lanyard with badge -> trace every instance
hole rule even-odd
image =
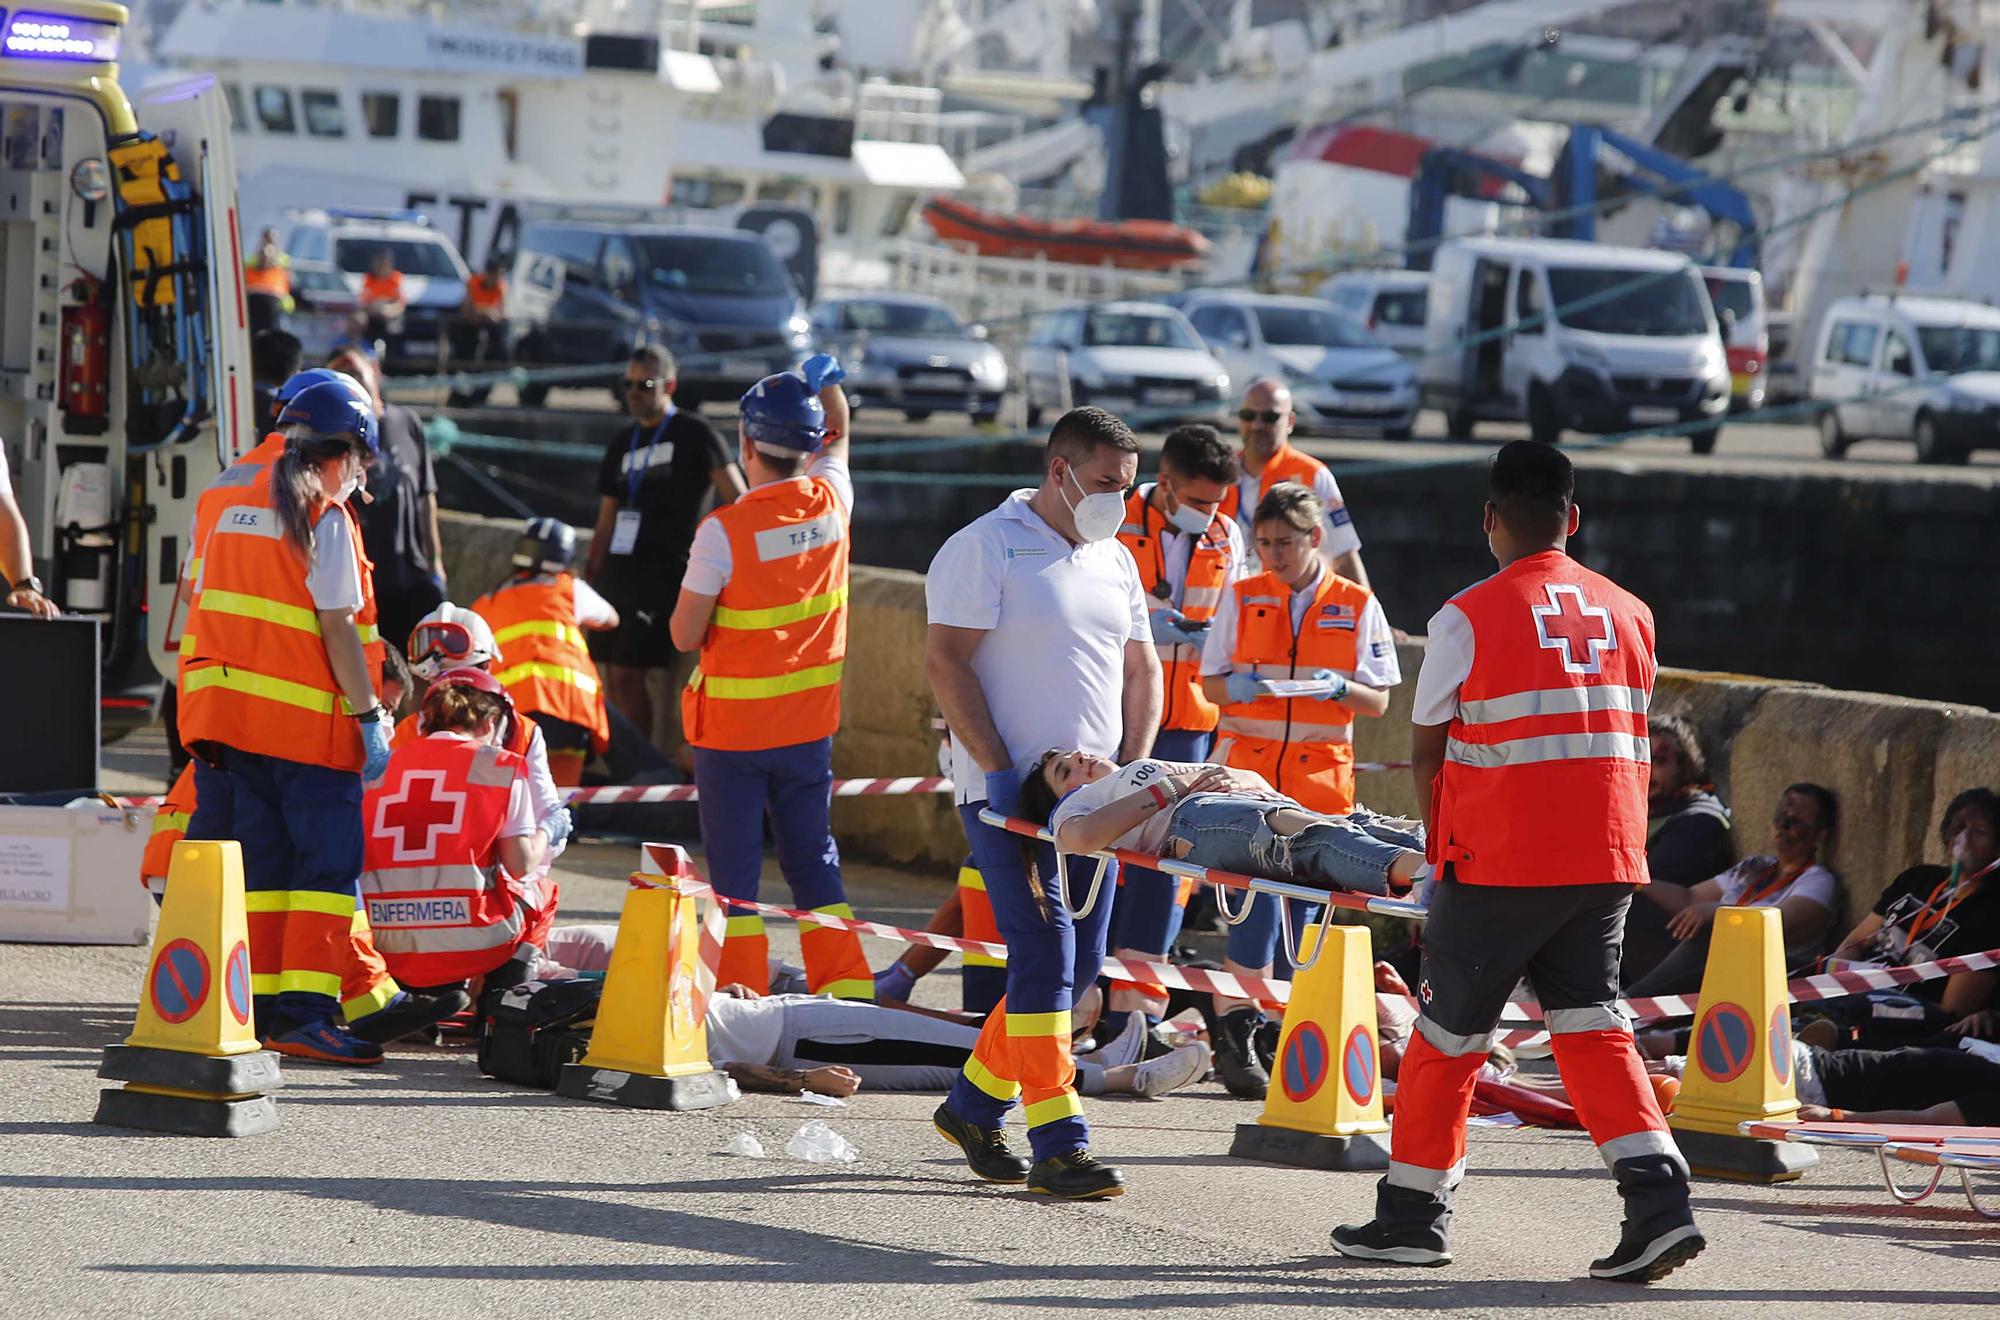
[[[626,464],[627,506],[636,506],[640,487],[653,466],[655,449],[673,413],[671,408],[655,427],[647,443],[643,465],[638,460],[638,445],[640,426],[634,423],[629,441]],[[635,550],[642,514],[637,507],[622,507],[617,512],[609,552],[615,555],[629,555]]]

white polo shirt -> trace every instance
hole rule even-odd
[[[1122,702],[1126,643],[1150,638],[1146,607],[1133,557],[1116,538],[1078,546],[1050,527],[1028,504],[1033,490],[1016,490],[997,508],[954,534],[934,557],[925,582],[929,623],[986,632],[971,660],[995,726],[1016,768],[1022,770],[1049,748],[1077,749],[1115,757],[1123,734]],[[985,801],[984,773],[954,733],[951,743],[952,775],[959,803]]]

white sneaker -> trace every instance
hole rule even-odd
[[[1197,1042],[1175,1049],[1169,1053],[1136,1065],[1132,1086],[1136,1094],[1150,1098],[1157,1098],[1192,1083],[1206,1074],[1210,1066],[1210,1053],[1207,1044]]]
[[[1142,1055],[1148,1023],[1144,1013],[1134,1012],[1129,1015],[1125,1027],[1119,1036],[1101,1046],[1097,1050],[1079,1057],[1092,1063],[1107,1067],[1137,1063]]]

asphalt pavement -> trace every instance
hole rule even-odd
[[[1072,1206],[974,1182],[928,1123],[936,1096],[863,1094],[838,1111],[759,1094],[704,1114],[641,1113],[498,1084],[479,1076],[468,1048],[400,1047],[376,1070],[286,1063],[279,1132],[238,1142],[179,1138],[93,1126],[99,1052],[128,1031],[146,950],[0,944],[0,1277],[11,1316],[582,1316],[662,1314],[714,1317],[1169,1314],[1252,1316],[1434,1311],[1481,1315],[1615,1310],[1633,1316],[1869,1316],[1990,1310],[2000,1234],[1949,1191],[1924,1207],[1897,1207],[1880,1188],[1872,1157],[1834,1151],[1800,1183],[1771,1188],[1702,1181],[1695,1202],[1711,1246],[1700,1259],[1651,1289],[1590,1282],[1583,1269],[1616,1240],[1617,1196],[1583,1135],[1477,1127],[1455,1232],[1456,1265],[1405,1271],[1347,1262],[1330,1253],[1328,1229],[1369,1215],[1374,1175],[1320,1173],[1247,1163],[1227,1156],[1233,1126],[1258,1112],[1207,1082],[1161,1101],[1090,1099],[1097,1152],[1125,1169],[1131,1191],[1116,1201]],[[637,851],[624,843],[573,846],[562,870],[565,921],[613,917]],[[906,925],[927,915],[949,877],[850,864],[850,896],[862,914]],[[854,1164],[812,1165],[781,1153],[789,1135],[820,1117],[860,1148]],[[111,750],[106,784],[115,792],[152,791],[158,783],[157,744],[146,735]],[[951,964],[919,985],[920,1004],[955,1006],[956,972]],[[718,1153],[739,1132],[755,1133],[770,1156],[756,1161]],[[797,957],[794,932],[774,922],[773,951]],[[896,949],[864,940],[878,966]]]

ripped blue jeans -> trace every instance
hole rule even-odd
[[[1425,849],[1421,824],[1359,809],[1344,817],[1327,817],[1288,837],[1275,834],[1267,815],[1282,804],[1229,794],[1204,793],[1191,796],[1176,807],[1168,830],[1169,855],[1175,842],[1187,845],[1186,862],[1306,886],[1387,895],[1389,869],[1400,853]],[[1259,895],[1244,920],[1228,931],[1228,958],[1241,967],[1270,966],[1275,960],[1279,929],[1277,898]],[[1292,904],[1292,924],[1295,932],[1317,915],[1318,907],[1288,899]]]

